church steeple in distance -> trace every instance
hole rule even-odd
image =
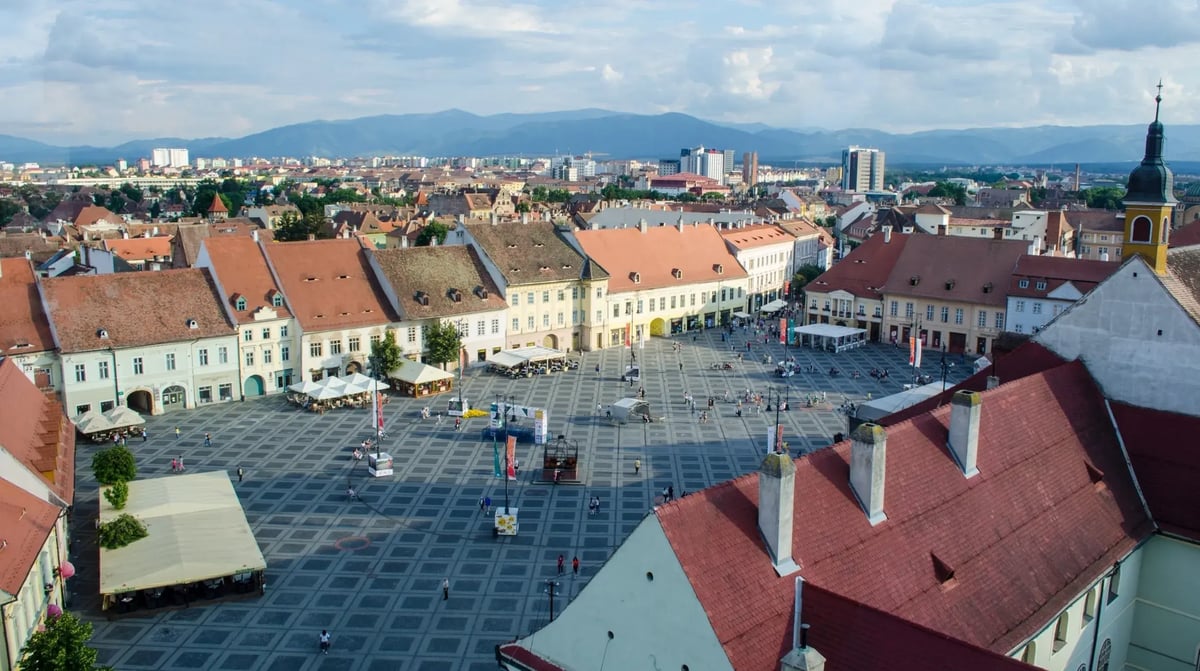
[[[1173,193],[1173,175],[1163,159],[1164,139],[1164,129],[1160,119],[1162,82],[1157,85],[1155,120],[1148,126],[1145,147],[1145,154],[1140,164],[1130,174],[1124,201],[1126,211],[1123,253],[1126,257],[1132,254],[1139,254],[1159,274],[1166,273],[1166,256],[1172,211],[1177,202]]]

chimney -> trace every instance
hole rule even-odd
[[[122,239],[126,239],[127,240],[130,238],[128,230],[122,230],[121,235],[122,235]]]
[[[986,389],[989,390],[997,388],[1000,384],[1000,377],[993,375],[986,377]]]
[[[789,455],[773,452],[765,457],[758,471],[759,477],[758,526],[766,542],[773,566],[779,575],[787,575],[799,569],[792,559],[792,541],[795,483],[795,465]]]
[[[522,224],[527,224],[529,223],[529,219],[528,212],[523,212],[522,211],[520,220]]]
[[[257,229],[254,229],[250,232],[252,233],[252,238],[255,243],[259,242],[259,233]]]
[[[158,227],[154,226],[152,230],[152,235],[154,236],[158,236],[160,232]]]
[[[963,470],[965,477],[970,478],[978,474],[977,459],[981,402],[980,392],[961,390],[952,395],[949,435],[949,447],[959,465]]]
[[[307,240],[312,241],[316,240],[316,235],[310,232],[307,236]]]
[[[810,625],[802,622],[802,599],[804,579],[798,576],[795,580],[794,597],[793,640],[793,648],[785,657],[780,660],[780,671],[824,671],[825,659],[817,650],[808,646],[808,633]]]
[[[1003,240],[1003,227],[993,227],[993,240]]]
[[[939,224],[937,227],[937,235],[942,236],[946,236],[948,233],[948,226],[945,224]]]
[[[430,236],[429,245],[430,247],[434,247],[438,246],[438,240],[437,236]]]
[[[886,433],[884,427],[871,423],[863,423],[851,435],[852,444],[851,449],[850,479],[851,488],[867,515],[871,525],[875,525],[887,519],[883,509],[886,462]]]
[[[648,222],[643,218],[639,220],[638,227],[641,233],[646,233],[648,229]]]
[[[885,244],[890,243],[893,227],[890,225],[883,225],[882,228],[884,242]]]
[[[400,240],[401,242],[401,248],[408,248],[409,246],[409,240],[407,236],[408,235],[402,235]]]
[[[152,237],[150,232],[150,230],[143,231],[142,237],[148,239]]]
[[[684,228],[684,219],[681,213],[678,219],[676,225],[678,231],[682,233]]]
[[[498,224],[498,214],[494,211],[490,213],[490,223],[494,226]]]

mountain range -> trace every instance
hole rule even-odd
[[[641,115],[591,109],[547,113],[478,115],[455,109],[426,114],[383,115],[336,121],[315,121],[283,126],[238,138],[158,138],[132,141],[114,147],[58,146],[0,134],[0,161],[85,165],[148,156],[153,147],[188,147],[191,157],[346,157],[384,155],[469,156],[583,154],[590,151],[595,158],[656,159],[677,156],[680,148],[700,145],[733,149],[738,153],[756,150],[763,163],[838,161],[842,149],[853,144],[885,150],[888,165],[1040,165],[1139,161],[1143,151],[1145,125],[1054,126],[933,130],[899,135],[871,129],[818,130],[777,128],[760,124],[722,124],[679,113]],[[1167,125],[1167,157],[1171,162],[1200,161],[1200,125]]]

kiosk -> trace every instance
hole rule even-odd
[[[498,507],[495,512],[494,531],[495,535],[512,536],[517,535],[519,528],[519,523],[517,518],[518,508],[514,507]]]
[[[468,410],[470,409],[468,399],[457,397],[452,397],[447,404],[447,415],[453,417],[463,417]]]
[[[367,454],[368,464],[368,471],[371,476],[378,477],[389,476],[393,474],[393,459],[389,453],[382,452],[377,455],[373,454]]]

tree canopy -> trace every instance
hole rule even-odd
[[[457,328],[454,324],[448,323],[434,322],[429,328],[426,337],[426,342],[429,353],[428,357],[431,362],[439,364],[445,369],[445,364],[458,358],[462,344]]]
[[[99,652],[86,645],[92,636],[92,625],[83,621],[68,612],[56,617],[47,619],[44,628],[32,635],[23,650],[23,656],[20,660],[20,668],[24,671],[105,671],[111,671],[112,667],[107,666],[95,667]]]
[[[120,446],[114,446],[95,453],[92,462],[92,468],[95,476],[100,483],[106,485],[130,481],[136,477],[137,471],[134,456],[128,448]]]
[[[962,206],[966,204],[967,195],[965,186],[949,182],[939,181],[928,193],[928,197],[941,198],[952,198],[956,206]]]
[[[389,329],[382,338],[371,345],[370,361],[369,365],[377,378],[385,377],[402,366],[404,360],[400,346],[396,342],[394,332]]]
[[[1111,210],[1119,210],[1123,209],[1123,199],[1125,195],[1125,190],[1121,187],[1111,186],[1109,187],[1095,187],[1084,190],[1082,195],[1088,207],[1091,208]]]
[[[281,215],[276,226],[274,237],[276,241],[300,241],[307,240],[310,234],[318,238],[324,238],[329,237],[329,233],[324,224],[323,214],[308,214],[298,215],[294,212],[288,211]]]
[[[419,233],[415,241],[416,246],[429,246],[435,237],[438,245],[443,244],[449,232],[448,227],[437,220],[431,220],[422,229]]]

